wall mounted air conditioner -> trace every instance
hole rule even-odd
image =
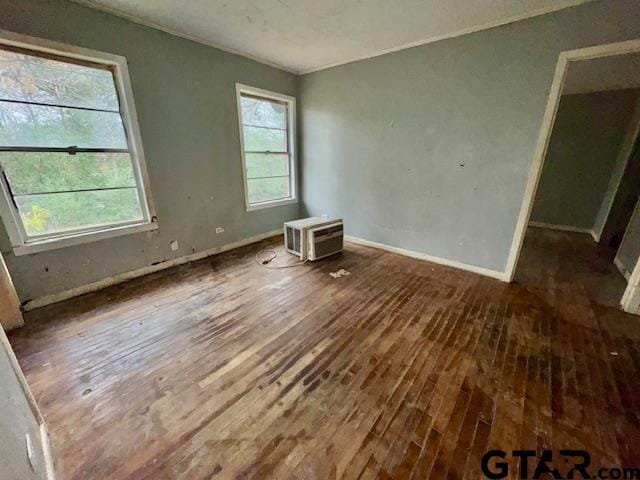
[[[312,261],[327,257],[340,252],[343,250],[343,240],[344,234],[342,220],[337,222],[319,227],[310,228],[307,233],[308,247],[308,259]]]
[[[312,259],[308,257],[310,246],[308,239],[308,232],[312,229],[333,225],[342,224],[342,219],[335,219],[329,220],[318,217],[312,217],[284,223],[284,229],[285,247],[286,251],[298,256],[302,260],[310,259],[311,260],[316,259],[321,257],[316,257]],[[322,247],[328,247],[328,245]]]

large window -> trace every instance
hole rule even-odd
[[[289,203],[295,201],[295,162],[294,151],[295,129],[295,99],[291,97],[237,84],[237,91],[244,178],[246,208],[250,210]]]
[[[15,42],[3,36],[0,40],[0,180],[4,196],[3,215],[17,254],[26,253],[78,243],[83,241],[153,228],[155,219],[150,209],[145,184],[146,175],[126,69],[126,61],[120,57],[67,47],[69,51],[59,51],[36,44]]]

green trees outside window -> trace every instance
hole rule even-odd
[[[41,56],[34,52],[0,46],[0,165],[5,188],[9,191],[27,237],[34,238],[71,231],[124,224],[142,220],[143,214],[132,158],[129,149],[112,71],[108,67],[87,62],[77,63],[49,55]]]
[[[247,195],[249,204],[253,204],[284,199],[291,197],[291,183],[289,133],[287,106],[284,102],[242,94],[241,99],[241,108],[244,148],[245,170],[247,178]]]

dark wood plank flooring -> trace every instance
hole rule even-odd
[[[590,234],[567,232],[535,227],[528,227],[518,268],[516,272],[515,281],[524,285],[546,289],[558,289],[584,296],[604,305],[618,307],[627,284],[625,279],[613,262],[616,250],[608,246],[597,244]]]
[[[480,459],[487,450],[587,448],[595,466],[638,465],[640,441],[640,319],[596,303],[582,289],[512,284],[370,248],[348,245],[344,254],[299,268],[267,271],[253,261],[257,249],[282,242],[275,239],[138,279],[28,314],[27,325],[9,336],[50,428],[60,479],[274,478],[382,478],[481,479]],[[351,274],[335,280],[328,274],[343,267]],[[511,460],[511,478],[516,478],[516,464]]]

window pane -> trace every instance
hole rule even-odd
[[[127,186],[132,187],[136,186],[131,157],[128,153],[79,153],[75,155],[69,155],[65,153],[39,152],[0,152],[0,161],[14,194],[41,193],[60,191],[87,189],[96,189]]]
[[[115,148],[126,149],[127,145],[122,120],[119,113],[87,111],[73,109],[0,102],[0,145],[5,146],[36,147],[64,147],[75,146],[89,148]]]
[[[247,173],[247,178],[265,177],[289,174],[289,157],[285,154],[245,154]]]
[[[262,151],[283,152],[287,152],[287,146],[286,131],[263,128],[250,127],[244,126],[244,145],[245,151]]]
[[[137,192],[135,188],[124,189],[67,193],[56,193],[15,197],[25,230],[29,236],[63,232],[68,230],[121,223],[143,219]]]
[[[96,68],[92,68],[75,64],[0,49],[0,99],[6,99],[118,111],[119,105],[112,75],[110,71]]]
[[[262,126],[282,129],[286,129],[286,106],[282,103],[274,102],[266,100],[260,100],[256,98],[241,96],[242,120],[242,124],[247,125]]]
[[[289,177],[275,177],[277,178],[255,179],[248,179],[248,195],[250,204],[267,201],[287,198],[290,196],[289,187]]]

